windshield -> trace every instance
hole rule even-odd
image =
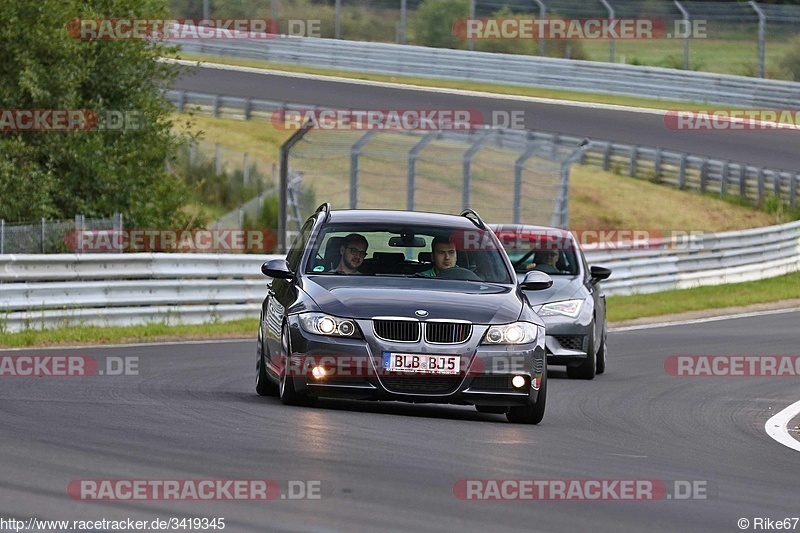
[[[343,224],[325,226],[312,244],[312,253],[304,272],[311,274],[389,276],[456,279],[500,283],[514,283],[504,260],[504,253],[491,232],[475,228],[470,230],[421,226],[397,226],[374,224]]]
[[[576,246],[571,239],[565,238],[561,232],[549,234],[512,233],[506,234],[498,231],[498,237],[509,257],[516,273],[525,273],[532,270],[537,270],[553,275],[575,276],[579,274],[578,262],[580,257],[576,251]]]

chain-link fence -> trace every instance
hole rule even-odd
[[[319,201],[330,202],[333,208],[368,209],[393,209],[457,213],[466,208],[476,209],[485,220],[495,223],[528,223],[566,227],[568,223],[568,185],[570,165],[579,158],[583,147],[575,144],[562,144],[534,138],[527,132],[516,130],[482,129],[469,132],[445,131],[393,131],[385,130],[353,131],[311,130],[290,150],[289,159],[292,169],[303,174],[306,185],[316,191]]]
[[[786,63],[793,47],[791,41],[800,34],[800,5],[778,5],[753,2],[709,2],[693,0],[597,0],[590,2],[579,0],[465,0],[437,8],[432,7],[439,0],[340,0],[328,5],[287,0],[254,0],[244,3],[234,0],[214,0],[205,14],[201,2],[187,4],[178,0],[170,0],[173,17],[240,17],[277,19],[282,33],[360,41],[383,42],[549,56],[697,70],[720,73],[790,79],[794,75]],[[474,17],[527,17],[557,19],[653,19],[660,29],[653,38],[610,39],[582,37],[539,41],[530,39],[486,39],[469,41],[453,35],[451,25],[453,20]]]
[[[110,218],[88,218],[77,214],[74,220],[50,220],[42,219],[36,222],[30,222],[8,223],[0,218],[0,254],[72,253],[76,251],[75,235],[81,231],[106,230],[123,230],[123,215],[116,214]]]

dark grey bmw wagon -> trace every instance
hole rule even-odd
[[[505,413],[509,421],[535,424],[543,420],[547,386],[544,324],[534,311],[523,291],[549,288],[553,280],[545,273],[533,271],[518,283],[514,269],[498,239],[473,210],[457,215],[381,210],[333,210],[325,203],[306,221],[285,259],[275,259],[262,265],[262,272],[272,279],[262,309],[257,348],[256,389],[259,395],[278,395],[284,404],[311,405],[320,397],[473,405],[481,412]]]

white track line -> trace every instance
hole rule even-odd
[[[788,425],[800,412],[800,400],[790,405],[772,417],[766,422],[765,427],[767,434],[777,442],[794,450],[800,451],[800,442],[789,434]]]
[[[787,313],[800,311],[799,307],[783,309],[758,311],[743,313],[693,319],[667,322],[662,322],[629,326],[613,327],[608,329],[609,332],[621,332],[642,330],[684,325],[702,324],[702,323],[751,317]]]

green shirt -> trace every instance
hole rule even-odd
[[[419,274],[423,276],[431,277],[435,277],[438,275],[437,274],[434,267],[431,267],[430,269],[420,272]]]

